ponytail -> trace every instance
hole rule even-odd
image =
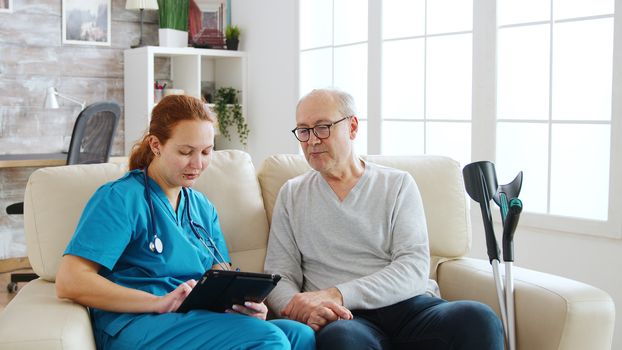
[[[153,159],[154,155],[151,150],[149,142],[148,134],[141,141],[136,143],[132,148],[132,152],[129,161],[129,170],[140,169],[146,169]]]

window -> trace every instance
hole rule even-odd
[[[362,130],[357,141],[357,152],[364,154],[440,154],[449,156],[465,164],[473,160],[489,159],[495,162],[500,183],[509,183],[520,169],[526,174],[521,198],[526,205],[521,224],[544,228],[622,238],[622,164],[622,107],[618,106],[622,100],[622,60],[612,58],[622,56],[622,36],[614,37],[614,23],[621,20],[615,12],[614,0],[501,0],[484,2],[457,0],[300,0],[301,40],[300,95],[316,87],[335,86],[352,93],[358,104]]]
[[[355,145],[357,153],[363,154],[367,153],[367,61],[368,54],[367,39],[367,23],[368,13],[367,2],[358,0],[300,0],[300,97],[315,88],[335,87],[348,92],[353,95],[356,102],[359,122],[359,131]]]
[[[582,1],[555,0],[549,1],[499,0],[498,4],[497,61],[496,163],[500,178],[510,179],[520,168],[528,174],[521,197],[529,206],[529,212],[571,219],[581,226],[579,219],[607,223],[609,206],[611,139],[614,0]]]
[[[381,104],[382,130],[380,152],[384,154],[410,155],[415,154],[443,154],[458,160],[464,165],[470,161],[472,61],[472,1],[460,0],[438,0],[430,1],[394,0],[382,2],[382,74]]]

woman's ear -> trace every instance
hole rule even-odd
[[[161,145],[158,139],[158,138],[153,135],[150,135],[148,138],[149,143],[151,150],[154,154],[158,156],[160,155],[160,151]]]

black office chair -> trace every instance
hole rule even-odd
[[[113,142],[116,129],[119,121],[121,109],[117,103],[109,101],[94,103],[88,106],[79,114],[74,125],[68,153],[67,162],[68,165],[77,164],[85,164],[104,163],[108,162]],[[39,277],[33,273],[11,273],[11,281],[7,286],[8,292],[17,292],[17,282],[27,282]],[[10,205],[6,207],[6,213],[12,215],[19,214],[23,214],[24,202],[18,202]]]

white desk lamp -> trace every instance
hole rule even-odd
[[[142,40],[143,36],[143,13],[145,9],[157,10],[158,8],[157,0],[126,0],[126,9],[140,9],[140,36],[138,45],[131,46],[132,48],[139,47],[143,46]]]
[[[81,101],[74,97],[58,93],[54,87],[50,87],[46,89],[46,94],[44,104],[44,108],[54,109],[58,109],[59,107],[58,101],[56,96],[60,97],[80,105],[82,111],[86,105],[86,101]]]

